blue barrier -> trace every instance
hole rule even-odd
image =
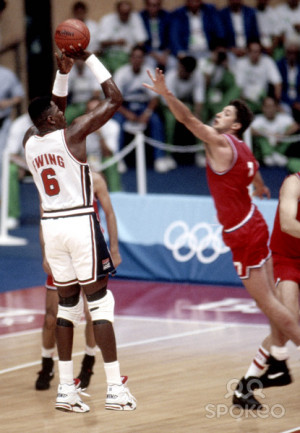
[[[114,209],[117,217],[120,247],[123,262],[118,269],[118,276],[124,278],[171,281],[182,281],[195,283],[241,285],[232,263],[230,250],[224,245],[221,235],[221,227],[217,220],[214,206],[211,196],[193,196],[150,194],[143,196],[132,193],[112,193],[111,197]],[[254,200],[266,219],[270,230],[272,230],[277,200]],[[107,232],[104,222],[105,234]]]

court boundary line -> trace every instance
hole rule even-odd
[[[226,326],[229,325],[230,327],[239,326],[248,328],[256,328],[269,327],[269,324],[258,324],[248,323],[230,322],[226,322],[210,320],[192,320],[186,319],[166,318],[162,318],[150,316],[139,316],[115,315],[116,319],[128,320],[145,321],[145,320],[155,322],[163,322],[182,323],[189,324],[212,325],[222,325]],[[18,337],[18,336],[34,334],[34,333],[42,331],[42,326],[38,328],[30,329],[24,331],[20,331],[4,334],[0,334],[0,340],[11,337]],[[80,321],[80,325],[85,324],[84,320]],[[46,313],[43,309],[43,315]]]
[[[286,431],[280,433],[299,433],[300,431],[300,426],[298,427],[294,427],[296,428]]]
[[[227,326],[221,325],[223,326],[217,326],[204,329],[200,329],[192,331],[184,332],[179,333],[167,336],[157,337],[126,343],[121,344],[117,345],[118,349],[128,348],[131,347],[138,346],[170,340],[178,338],[188,337],[194,335],[198,335],[214,331],[223,330],[227,328],[232,328],[232,326]],[[22,364],[6,369],[0,370],[0,375],[8,373],[37,365],[39,365],[41,361],[40,360],[29,363]],[[76,352],[71,355],[74,357],[81,356],[84,354],[84,350],[79,352]],[[58,360],[58,358],[54,356],[54,360]]]

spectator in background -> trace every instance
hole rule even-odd
[[[78,1],[73,4],[72,9],[72,13],[74,18],[80,20],[84,22],[88,28],[90,33],[90,42],[87,48],[91,52],[95,53],[99,52],[99,48],[98,33],[99,32],[98,25],[97,21],[94,20],[88,17],[89,9],[86,3],[82,1]]]
[[[300,123],[300,40],[296,37],[291,39],[287,39],[285,43],[285,54],[277,63],[278,68],[282,79],[282,86],[281,103],[285,111],[286,111],[292,114],[297,122]]]
[[[279,106],[276,100],[270,97],[266,97],[263,102],[262,107],[262,114],[257,115],[251,125],[251,131],[253,138],[253,148],[256,158],[262,163],[267,166],[272,166],[287,167],[289,170],[289,159],[287,155],[287,151],[289,147],[289,141],[285,141],[283,140],[298,131],[299,131],[299,124],[295,122],[294,118],[290,115],[279,111]],[[299,143],[295,144],[299,147]]]
[[[200,0],[186,0],[184,6],[177,8],[172,12],[170,30],[170,45],[172,54],[177,57],[181,57],[187,55],[191,55],[198,59],[202,57],[208,56],[210,51],[224,38],[223,26],[220,20],[219,13],[214,5],[205,3]]]
[[[140,13],[148,35],[148,38],[145,44],[146,54],[146,60],[150,68],[158,67],[164,71],[168,69],[176,67],[176,59],[170,55],[169,33],[170,21],[170,12],[162,8],[162,0],[144,0],[144,8]]]
[[[205,83],[203,75],[201,71],[197,66],[197,62],[195,58],[191,56],[186,56],[179,59],[177,68],[169,71],[165,74],[166,83],[169,89],[174,95],[188,106],[197,118],[201,118],[202,110],[205,99]],[[182,123],[178,122],[168,108],[164,99],[163,109],[165,120],[167,142],[176,145],[180,146],[196,144],[197,142],[196,138]],[[189,165],[195,163],[195,153],[175,153],[175,160],[182,165]]]
[[[243,0],[228,0],[228,6],[220,10],[220,15],[225,35],[225,43],[229,50],[237,57],[243,57],[247,52],[247,46],[250,41],[259,41],[259,33],[255,10],[254,8],[244,5]]]
[[[248,46],[247,55],[237,60],[235,66],[234,71],[237,85],[240,89],[242,98],[247,102],[254,114],[261,113],[261,105],[265,96],[272,94],[279,102],[281,95],[282,79],[275,61],[268,55],[262,53],[261,45],[257,42],[250,42]]]
[[[121,66],[128,63],[131,49],[138,44],[143,46],[148,38],[146,30],[139,12],[134,12],[132,2],[127,0],[116,1],[115,5],[116,11],[112,13],[107,14],[102,17],[99,23],[99,38],[101,54],[101,59],[106,65],[112,74]]]
[[[9,130],[12,121],[11,117],[14,109],[21,103],[24,97],[25,93],[22,85],[20,81],[14,72],[9,69],[5,67],[0,65],[0,198],[1,196],[2,165],[2,159],[4,148],[5,148]]]
[[[24,134],[32,124],[28,112],[16,118],[13,122],[9,130],[6,146],[6,150],[10,153],[9,180],[8,214],[7,225],[7,229],[14,229],[19,226],[21,213],[20,198],[20,180],[23,179],[28,169],[24,154],[23,141]]]
[[[263,48],[264,52],[272,56],[275,48],[276,49],[278,41],[279,35],[279,31],[276,20],[277,21],[274,7],[269,6],[270,0],[256,0],[256,14],[259,34],[260,42]]]
[[[147,70],[145,63],[145,52],[142,47],[136,46],[131,51],[129,63],[119,68],[114,75],[114,80],[123,96],[123,103],[114,117],[118,121],[121,127],[120,149],[125,145],[125,130],[134,134],[136,131],[143,131],[152,138],[160,142],[165,142],[165,133],[162,119],[157,110],[160,99],[149,90],[145,89],[142,84],[149,81]],[[173,168],[174,161],[167,157],[164,151],[155,147],[150,161],[150,155],[147,162],[151,166],[153,161],[155,171],[160,172],[166,172]]]
[[[86,111],[86,103],[93,97],[100,97],[101,91],[99,88],[99,84],[93,74],[84,61],[77,59],[75,62],[73,67],[70,72],[69,77],[69,88],[68,105],[65,112],[65,116],[68,124],[69,124],[77,117],[85,113]]]
[[[239,97],[240,95],[240,90],[236,83],[235,76],[233,72],[231,59],[225,47],[220,46],[213,50],[208,58],[203,60],[200,65],[202,73],[204,74],[206,86],[206,94],[204,107],[204,111],[202,117],[206,122],[210,122],[215,116],[224,106],[228,105],[230,101]]]
[[[95,172],[101,172],[101,164],[106,162],[118,151],[120,135],[120,126],[118,122],[112,118],[99,129],[99,130],[92,133],[87,136],[87,158],[92,171]],[[120,175],[117,169],[117,164],[115,163],[103,171],[103,174],[107,184],[108,190],[112,192],[120,191],[122,189]],[[87,107],[86,112],[90,112],[92,110],[100,103],[100,98],[94,97],[87,102]]]
[[[275,11],[275,15],[277,19],[276,24],[277,29],[280,34],[280,40],[282,48],[281,52],[279,52],[277,56],[277,61],[281,58],[284,53],[283,48],[287,40],[297,38],[300,40],[300,7],[299,0],[286,0],[285,2],[281,2],[276,5],[274,9]]]

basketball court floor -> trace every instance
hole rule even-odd
[[[133,412],[117,412],[104,410],[106,387],[102,358],[98,351],[91,383],[87,391],[91,397],[81,396],[90,407],[90,412],[84,414],[66,413],[54,410],[58,381],[57,361],[55,364],[55,376],[48,391],[36,391],[34,386],[40,366],[41,350],[41,329],[43,321],[45,297],[44,281],[45,275],[42,270],[38,234],[38,202],[33,194],[31,185],[23,185],[22,194],[23,217],[21,227],[12,233],[31,240],[24,248],[0,246],[0,369],[1,389],[0,432],[15,433],[212,433],[220,432],[233,433],[300,433],[300,376],[299,369],[300,354],[293,345],[289,343],[290,357],[288,362],[294,380],[291,385],[281,388],[269,388],[256,395],[265,407],[261,412],[243,411],[231,406],[232,394],[237,382],[246,371],[261,342],[269,331],[267,321],[243,288],[185,284],[154,281],[133,281],[111,278],[110,285],[116,300],[115,325],[121,374],[129,376],[129,386],[132,393],[137,399],[137,410]],[[74,363],[74,375],[78,374],[84,349],[84,320],[75,330],[73,357]],[[158,185],[152,178],[148,188]],[[173,185],[178,185],[177,176]]]
[[[67,433],[71,432],[90,433],[169,433],[173,432],[188,433],[212,432],[241,433],[277,433],[300,432],[299,354],[293,345],[289,343],[290,353],[289,365],[295,382],[283,388],[271,388],[258,392],[257,397],[264,405],[264,410],[257,412],[240,410],[231,405],[232,392],[237,382],[245,372],[260,343],[268,333],[267,321],[243,288],[233,287],[200,286],[196,285],[111,279],[110,286],[116,300],[116,317],[115,324],[121,373],[129,376],[129,388],[137,400],[137,410],[133,412],[117,412],[104,410],[106,387],[102,359],[99,351],[88,393],[90,397],[81,397],[92,408],[87,414],[64,413],[54,409],[58,381],[57,364],[55,362],[55,376],[48,391],[35,391],[34,384],[40,367],[41,327],[43,323],[45,291],[43,286],[0,293],[0,356],[1,398],[0,431],[12,433]],[[84,346],[84,321],[75,330],[74,353],[74,375],[79,372]]]

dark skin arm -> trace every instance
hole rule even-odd
[[[110,78],[101,85],[105,98],[92,110],[88,113],[76,118],[66,130],[66,139],[71,153],[79,160],[85,162],[86,160],[86,137],[91,133],[98,130],[102,126],[109,120],[122,104],[122,95],[112,78]],[[86,51],[85,51],[80,54],[81,59],[85,60],[92,54]]]
[[[56,52],[55,55],[58,69],[61,74],[68,74],[72,68],[75,59],[68,57],[63,53],[59,56]],[[59,97],[53,94],[52,95],[52,99],[53,101],[64,114],[67,104],[67,96],[65,97]]]
[[[61,74],[65,74],[69,73],[74,63],[74,61],[72,58],[68,57],[63,53],[59,56],[56,52],[55,55],[58,69]],[[67,96],[65,97],[59,97],[56,95],[52,94],[52,99],[54,103],[58,106],[59,110],[60,110],[64,113],[66,108],[67,102]],[[36,127],[32,125],[26,132],[23,139],[23,147],[25,147],[25,145],[28,139],[33,135],[38,133]]]

